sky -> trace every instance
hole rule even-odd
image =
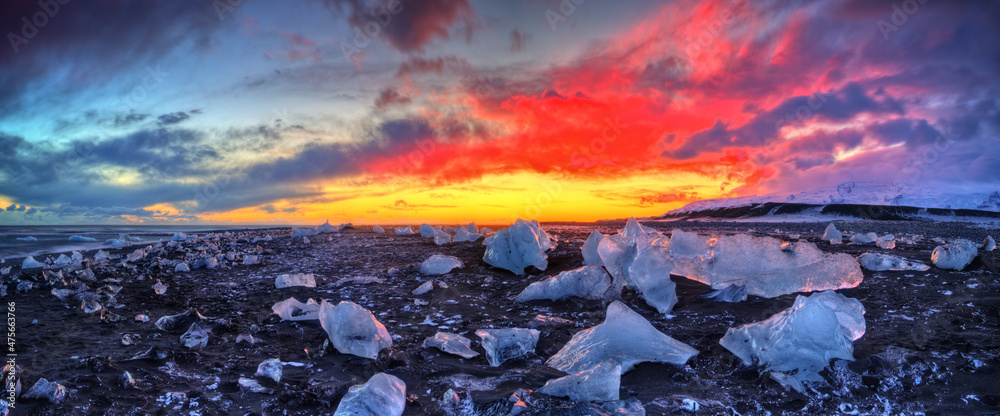
[[[957,192],[996,191],[1000,181],[1000,2],[923,0],[775,1],[437,0],[174,0],[168,1],[44,0],[7,2],[0,6],[0,29],[5,35],[0,61],[0,224],[203,223],[263,224],[376,223],[507,223],[518,217],[546,221],[579,221],[657,215],[700,199],[810,190],[852,180],[910,183]]]

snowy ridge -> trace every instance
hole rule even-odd
[[[910,184],[867,182],[845,182],[836,186],[792,194],[778,193],[760,196],[711,199],[693,202],[681,208],[670,211],[666,215],[690,213],[707,210],[738,207],[767,203],[795,203],[821,205],[836,204],[907,206],[923,208],[965,209],[1000,212],[1000,190],[989,193],[972,193],[968,194],[946,193],[935,190],[917,188]]]

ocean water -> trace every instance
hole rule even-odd
[[[43,226],[0,226],[0,258],[4,259],[47,254],[111,247],[103,244],[106,240],[119,238],[119,234],[127,234],[131,243],[135,245],[160,241],[168,241],[175,232],[193,233],[205,233],[215,231],[229,231],[255,229],[279,229],[288,227],[270,225],[264,226],[242,225],[236,226],[214,225],[185,225],[181,226],[157,225],[47,225]],[[74,235],[95,238],[96,242],[72,242],[68,239]],[[38,240],[34,242],[16,241],[17,237],[34,237]],[[140,241],[131,241],[137,237]]]

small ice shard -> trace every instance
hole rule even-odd
[[[209,256],[204,259],[204,267],[207,269],[213,269],[217,268],[218,264],[219,264],[217,258],[213,256]]]
[[[7,266],[9,267],[1,268],[0,269],[0,276],[5,276],[9,274],[13,266]]]
[[[196,322],[192,323],[187,332],[180,336],[180,342],[186,347],[193,350],[199,350],[207,346],[209,336],[208,335],[208,331],[204,329]]]
[[[253,379],[244,377],[239,377],[238,383],[241,387],[256,393],[271,394],[275,393],[273,389],[262,386],[259,382]]]
[[[862,244],[866,244],[875,242],[878,238],[878,234],[872,232],[865,234],[857,233],[851,236],[850,241],[851,243]]]
[[[152,286],[153,289],[156,295],[161,295],[165,294],[168,288],[168,286],[159,281],[157,281],[157,283]]]
[[[40,378],[28,391],[20,397],[24,398],[45,399],[52,403],[58,403],[65,399],[66,393],[65,387],[58,383],[50,382],[44,378]]]
[[[317,235],[319,233],[318,230],[309,228],[310,229],[304,229],[293,227],[291,237],[295,238],[296,237],[305,237]]]
[[[467,241],[470,242],[474,242],[483,237],[482,234],[470,232],[464,227],[459,227],[456,231],[453,241],[456,242],[463,242]]]
[[[536,328],[544,326],[572,325],[576,323],[571,320],[563,318],[551,316],[544,315],[538,314],[526,325],[530,328]]]
[[[305,244],[310,244],[311,242],[311,240],[307,237],[302,237],[302,242]]]
[[[345,277],[338,280],[332,285],[336,287],[347,284],[364,284],[379,283],[383,283],[383,280],[377,277],[371,276],[353,276],[349,277]]]
[[[731,284],[722,289],[716,290],[712,292],[702,295],[703,298],[712,299],[722,302],[730,302],[730,303],[743,301],[747,299],[747,293],[745,285]]]
[[[424,261],[421,264],[419,269],[422,274],[437,275],[448,273],[454,269],[462,267],[463,263],[456,257],[439,254],[434,254]]]
[[[128,346],[132,345],[140,343],[139,342],[137,335],[131,334],[123,334],[122,338],[121,339],[121,344],[124,346]]]
[[[280,382],[282,375],[282,362],[278,359],[275,358],[266,360],[260,363],[254,377],[264,377],[272,379],[276,382]]]
[[[985,239],[982,247],[983,251],[988,252],[994,251],[996,248],[996,243],[992,236],[988,235]]]
[[[566,397],[574,401],[597,401],[601,402],[619,400],[620,379],[622,372],[621,363],[609,358],[596,366],[582,371],[578,373],[547,381],[543,387],[538,392],[557,397]]]
[[[481,233],[478,227],[475,223],[470,223],[464,226],[462,226],[458,227],[464,229],[468,232],[472,234],[481,234]]]
[[[834,358],[853,360],[853,342],[865,333],[864,308],[859,301],[845,297],[832,291],[826,291],[807,296],[798,296],[791,307],[763,321],[729,329],[719,343],[742,360],[747,365],[761,365],[767,370],[790,375],[800,382],[822,380],[818,373]]]
[[[338,351],[344,354],[351,354],[365,358],[376,359],[380,350],[392,347],[392,339],[385,326],[378,321],[370,311],[350,301],[342,301],[334,306],[323,300],[320,307],[319,316],[322,328],[326,331],[331,342]]]
[[[413,295],[418,296],[424,294],[433,290],[433,281],[427,281],[422,284],[411,292]]]
[[[176,272],[189,272],[190,268],[186,262],[181,262],[176,265],[176,266],[174,270]]]
[[[137,314],[134,319],[138,322],[148,322],[150,319],[147,315],[143,314]]]
[[[420,226],[419,230],[421,237],[431,238],[435,237],[436,228],[430,225],[425,223]]]
[[[60,254],[60,255],[55,261],[53,265],[59,267],[65,267],[65,266],[73,263],[72,259],[64,254]]]
[[[482,227],[479,232],[485,236],[490,234],[494,232],[488,227]]]
[[[843,234],[835,226],[832,222],[826,228],[822,237],[821,236],[821,240],[828,242],[832,244],[842,244]]]
[[[589,265],[602,266],[604,265],[599,253],[599,244],[604,237],[605,236],[595,229],[588,237],[582,247],[582,253],[584,260],[584,265]]]
[[[180,314],[163,316],[156,321],[155,325],[159,330],[170,332],[178,331],[188,326],[193,323],[209,319],[199,313],[196,309],[192,307]]]
[[[406,404],[406,384],[397,377],[384,373],[376,373],[364,384],[352,386],[344,396],[335,411],[334,416],[401,416]]]
[[[135,380],[129,371],[125,371],[118,378],[119,385],[124,388],[133,387],[135,386]]]
[[[340,231],[340,227],[331,225],[327,219],[325,222],[316,228],[318,233],[330,233]]]
[[[601,266],[590,265],[563,272],[556,276],[550,277],[538,282],[532,283],[517,296],[516,301],[520,303],[540,299],[559,300],[574,296],[587,299],[609,299],[616,296],[613,290],[612,279]]]
[[[171,237],[171,241],[183,241],[187,239],[187,235],[185,233],[181,232],[177,232]]]
[[[260,264],[259,256],[255,255],[246,255],[243,261],[243,265],[251,265]]]
[[[278,276],[275,281],[276,288],[283,288],[299,286],[316,288],[316,283],[312,273],[307,274],[283,274]]]
[[[39,268],[45,266],[45,264],[37,261],[30,255],[24,259],[21,266],[21,269]]]
[[[437,348],[446,353],[460,356],[467,359],[470,359],[480,354],[471,349],[471,340],[458,334],[442,332],[438,332],[432,337],[428,337],[423,343],[423,348]]]
[[[373,232],[381,234],[386,232],[385,231],[384,228],[378,225],[374,225],[373,228]]]
[[[91,314],[102,310],[103,306],[98,302],[94,300],[90,299],[86,299],[81,302],[81,308],[84,313]]]
[[[125,247],[129,245],[129,243],[123,239],[109,239],[104,242],[103,245],[109,245],[113,247],[118,248]]]
[[[660,332],[644,318],[619,301],[614,301],[608,306],[605,320],[600,324],[591,328],[577,332],[567,344],[558,352],[546,361],[546,365],[569,374],[576,374],[594,367],[609,359],[621,364],[622,373],[629,371],[637,364],[643,362],[656,362],[682,365],[699,352],[695,349]]]
[[[511,227],[499,231],[485,240],[484,243],[487,247],[483,260],[492,266],[508,270],[518,275],[523,275],[526,267],[533,266],[543,271],[548,267],[547,251],[555,247],[548,234],[543,231],[536,220],[528,221],[519,218]]]
[[[71,260],[75,263],[81,263],[83,260],[83,255],[77,251],[73,251],[71,255]]]
[[[434,242],[438,245],[442,245],[447,244],[452,242],[452,236],[448,233],[441,230],[435,229],[433,237]]]
[[[958,238],[955,242],[938,246],[932,252],[931,259],[934,265],[939,268],[946,269],[961,270],[968,266],[975,258],[978,254],[978,250],[975,244],[968,240]]]
[[[903,271],[911,270],[916,271],[927,271],[930,267],[924,264],[917,262],[913,262],[901,257],[877,253],[864,253],[858,259],[861,266],[867,270],[876,271],[886,271],[890,270]]]
[[[481,329],[476,331],[476,335],[481,338],[481,343],[486,353],[486,357],[492,367],[497,367],[508,360],[534,353],[535,347],[538,341],[539,335],[539,331],[533,329],[521,328],[505,328],[501,329]]]
[[[247,343],[251,345],[255,344],[257,341],[253,335],[249,334],[242,334],[238,335],[235,341],[236,344],[239,344],[243,342]]]
[[[398,235],[413,235],[417,233],[412,229],[412,227],[408,225],[407,227],[399,227],[395,228],[395,234]]]
[[[97,240],[95,239],[90,237],[86,237],[78,235],[74,235],[70,237],[69,237],[68,241],[73,242],[94,242]]]
[[[698,242],[690,235],[676,229],[669,248],[673,256],[674,268],[671,273],[687,277],[709,285],[715,289],[721,289],[732,284],[746,285],[748,295],[775,297],[796,292],[829,290],[856,287],[864,277],[857,260],[847,253],[825,253],[813,243],[803,241],[785,242],[769,237],[755,237],[744,234],[717,237]],[[679,247],[673,242],[682,236],[681,243]],[[697,254],[704,248],[703,254]]]
[[[19,237],[15,238],[16,241],[25,242],[37,242],[37,238],[32,236],[29,236],[25,237]]]
[[[896,244],[895,238],[893,234],[889,234],[879,237],[876,241],[876,246],[877,246],[883,249],[894,249]]]
[[[320,305],[315,302],[312,298],[308,299],[306,303],[302,303],[293,297],[291,297],[283,301],[277,303],[272,306],[272,311],[282,319],[292,321],[315,320],[319,319],[319,311]]]

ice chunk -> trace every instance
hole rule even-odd
[[[769,237],[754,237],[744,234],[728,236],[705,240],[706,253],[702,255],[685,255],[699,252],[701,248],[691,249],[695,245],[687,241],[679,248],[673,244],[680,234],[675,231],[670,248],[675,266],[672,273],[690,278],[720,289],[732,284],[745,285],[749,295],[772,297],[798,292],[827,290],[856,287],[864,277],[857,259],[845,253],[825,253],[812,243],[803,241],[785,242]]]
[[[68,241],[73,242],[94,242],[97,240],[94,238],[77,235],[72,235],[74,236],[69,237]]]
[[[436,245],[443,245],[452,242],[452,236],[448,233],[438,229],[434,229],[433,239]]]
[[[96,260],[105,259],[109,259],[110,255],[106,251],[102,250],[98,250],[98,252],[96,252],[94,258],[96,262]]]
[[[243,265],[251,265],[260,264],[260,260],[258,256],[256,255],[246,255],[243,261]]]
[[[404,228],[403,227],[399,227],[395,228],[395,234],[398,235],[413,235],[417,233],[412,229],[411,225]]]
[[[30,255],[24,259],[21,266],[21,269],[39,268],[45,266],[45,264],[37,261]]]
[[[338,351],[344,354],[351,354],[365,358],[376,359],[381,349],[392,347],[392,339],[385,326],[378,321],[370,311],[350,301],[342,301],[335,306],[323,300],[320,306],[319,317],[322,327],[326,332],[331,342]]]
[[[821,236],[821,240],[828,242],[832,244],[838,244],[842,243],[843,235],[835,226],[832,222],[826,228],[822,237]]]
[[[312,273],[306,274],[283,274],[278,276],[275,281],[276,288],[284,288],[296,286],[309,287],[316,288],[316,283]]]
[[[877,234],[873,232],[870,232],[866,234],[855,233],[850,239],[850,243],[862,244],[866,244],[875,242],[878,238]]]
[[[384,373],[376,373],[365,384],[352,386],[344,396],[335,411],[334,416],[400,416],[404,412],[406,401],[406,384],[397,377]]]
[[[493,233],[493,231],[488,227],[482,227],[479,232],[485,236]]]
[[[463,242],[467,241],[470,242],[474,242],[483,237],[482,234],[470,232],[464,227],[458,227],[453,240],[455,242]]]
[[[458,334],[442,332],[438,332],[432,337],[428,337],[423,343],[423,348],[437,348],[444,352],[460,356],[467,359],[470,359],[480,354],[471,349],[471,340]]]
[[[539,389],[539,392],[553,396],[566,397],[574,401],[619,401],[620,378],[622,373],[622,364],[612,359],[602,361],[596,366],[582,371],[578,373],[547,381],[543,387]]]
[[[238,384],[243,388],[255,393],[272,394],[274,393],[274,389],[268,388],[263,386],[257,381],[253,379],[244,377],[240,377],[238,380]]]
[[[655,229],[639,224],[637,220],[633,217],[628,220],[621,233],[624,239],[625,243],[630,245],[635,244],[640,241],[640,239],[647,235],[651,235],[657,237],[661,236]]]
[[[604,266],[598,251],[599,244],[604,236],[599,231],[595,230],[588,237],[582,247],[582,253],[585,265],[589,265]]]
[[[25,237],[19,237],[15,238],[16,241],[25,242],[37,242],[37,238],[32,236],[29,236]]]
[[[740,302],[747,299],[747,294],[746,287],[742,285],[732,284],[722,289],[716,290],[701,296],[705,298],[723,302]]]
[[[282,364],[280,360],[273,358],[264,361],[260,363],[254,377],[268,377],[276,382],[280,382],[282,375]]]
[[[65,255],[66,254],[60,254],[60,255],[55,261],[53,266],[62,267],[73,263],[73,261],[70,257]]]
[[[923,271],[929,270],[930,266],[917,262],[912,262],[904,258],[895,256],[878,253],[864,253],[858,259],[861,266],[868,270],[875,271],[882,271],[893,270],[902,271],[906,270]]]
[[[281,319],[293,321],[314,320],[319,319],[319,313],[320,305],[315,302],[312,298],[308,299],[306,303],[302,303],[293,297],[291,297],[283,301],[277,303],[272,306],[273,313],[277,314]]]
[[[661,313],[669,313],[678,301],[675,289],[676,285],[670,278],[670,273],[673,267],[669,251],[666,247],[655,242],[639,246],[636,256],[629,266],[626,280],[630,287],[634,287],[644,299],[646,303],[655,308]]]
[[[563,272],[556,276],[550,277],[538,282],[533,283],[526,288],[517,296],[516,301],[520,303],[538,299],[559,300],[574,296],[587,299],[610,299],[618,296],[613,290],[612,279],[602,267],[591,265]]]
[[[853,342],[865,333],[864,309],[859,301],[847,298],[832,291],[825,291],[808,296],[798,296],[791,307],[763,321],[744,325],[737,328],[730,328],[719,343],[742,360],[747,365],[759,364],[769,371],[784,373],[801,382],[822,380],[817,373],[827,366],[830,360],[834,358],[853,360]]]
[[[192,323],[187,332],[180,336],[180,342],[189,349],[195,350],[199,350],[207,346],[209,336],[208,335],[208,331],[204,329],[196,322]]]
[[[508,270],[518,275],[523,275],[526,267],[533,266],[543,271],[547,268],[548,262],[546,251],[555,247],[548,234],[543,231],[536,220],[528,221],[519,218],[511,227],[499,231],[485,240],[484,243],[487,247],[483,260],[492,266]]]
[[[411,292],[413,295],[418,296],[433,290],[433,281],[427,281],[422,284]]]
[[[52,403],[58,403],[65,399],[66,393],[65,387],[58,383],[50,382],[44,378],[40,378],[28,391],[21,396],[23,398],[45,399]]]
[[[686,232],[675,228],[671,233],[669,246],[672,256],[678,256],[689,257],[708,256],[711,248],[708,241],[709,239],[694,232]]]
[[[161,295],[165,294],[168,288],[168,286],[159,281],[157,281],[157,283],[152,286],[153,289],[156,295]]]
[[[876,246],[877,246],[883,249],[891,249],[895,248],[896,243],[894,235],[888,234],[880,237],[876,241]]]
[[[155,326],[159,329],[163,331],[173,332],[183,328],[193,323],[209,319],[201,314],[193,307],[182,313],[174,315],[167,315],[160,318],[155,322]]]
[[[373,228],[373,232],[381,234],[386,232],[385,231],[384,228],[378,225],[374,225]]]
[[[187,235],[185,233],[181,232],[177,232],[171,237],[171,241],[183,241],[187,239]]]
[[[434,254],[420,264],[420,272],[424,274],[435,275],[439,275],[447,273],[456,268],[462,267],[463,263],[456,257],[438,254]]]
[[[330,233],[339,231],[342,229],[338,226],[332,226],[327,219],[325,222],[316,228],[318,233]]]
[[[130,262],[134,262],[136,261],[144,258],[146,253],[144,249],[138,249],[130,253],[126,258],[126,260]]]
[[[996,248],[996,243],[992,236],[988,235],[985,239],[982,247],[984,252],[990,252],[995,250]]]
[[[620,234],[604,236],[598,244],[598,252],[604,266],[612,276],[617,280],[616,285],[621,288],[628,279],[628,270],[637,253],[636,245],[630,245],[625,242],[624,237]]]
[[[128,246],[130,244],[125,240],[120,238],[118,239],[110,239],[105,241],[103,245],[109,245],[116,248],[119,248]]]
[[[594,367],[609,359],[621,364],[622,373],[629,371],[637,364],[643,362],[656,362],[682,365],[699,352],[695,349],[668,336],[659,331],[644,318],[619,301],[614,301],[608,306],[605,321],[601,324],[576,333],[562,349],[546,361],[546,365],[569,374],[575,374]]]
[[[968,266],[975,258],[978,254],[978,250],[975,244],[968,240],[960,239],[952,243],[938,246],[933,250],[931,257],[933,264],[939,268],[946,269],[961,270]]]
[[[486,353],[486,357],[492,367],[497,367],[506,361],[533,353],[539,337],[539,331],[533,329],[521,328],[505,328],[501,329],[481,329],[476,331],[476,335],[481,338],[481,343]]]
[[[435,237],[435,233],[438,229],[428,224],[424,223],[419,228],[420,235],[423,237],[431,238]]]
[[[181,262],[176,265],[176,266],[174,270],[176,272],[186,272],[190,271],[190,268],[186,262]]]

